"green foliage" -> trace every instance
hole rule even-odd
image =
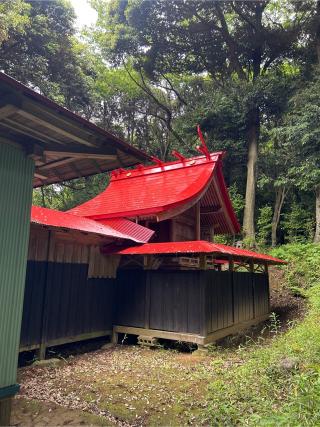
[[[211,384],[209,391],[210,398],[207,413],[210,425],[224,425],[299,426],[304,425],[311,426],[320,424],[320,336],[319,331],[320,309],[320,289],[319,274],[316,282],[309,274],[310,265],[301,264],[301,259],[306,253],[309,260],[313,258],[318,270],[320,265],[320,250],[314,245],[288,245],[271,252],[276,256],[281,256],[291,261],[302,274],[306,281],[302,285],[310,288],[306,292],[309,299],[310,311],[304,320],[284,333],[279,333],[278,323],[273,319],[271,324],[276,325],[274,337],[268,345],[263,345],[259,342],[239,349],[237,359],[241,359],[241,365],[225,368],[223,354],[220,361],[215,360],[215,378]]]
[[[24,33],[25,29],[29,22],[29,18],[28,13],[30,8],[29,4],[22,0],[2,0],[0,3],[0,45],[8,39],[10,32],[14,31],[17,32]]]
[[[260,208],[259,209],[259,213],[257,221],[257,241],[260,247],[261,246],[266,246],[270,240],[271,230],[272,212],[272,208],[269,206],[264,206]]]
[[[300,88],[291,99],[289,109],[284,121],[284,125],[277,130],[278,136],[284,140],[287,148],[294,160],[288,172],[288,175],[294,177],[295,182],[298,187],[303,190],[309,190],[317,187],[320,183],[320,129],[319,125],[320,115],[320,104],[319,95],[320,88],[319,65],[314,70],[314,74],[310,81],[304,83],[304,87]]]
[[[105,189],[109,181],[109,176],[106,174],[99,174],[91,177],[78,179],[68,182],[42,187],[33,191],[33,204],[39,206],[65,211],[74,207],[94,197]]]
[[[314,227],[314,219],[306,209],[295,201],[293,201],[290,208],[289,212],[283,215],[282,227],[285,233],[286,237],[286,241],[290,243],[303,243],[312,240],[313,231]]]
[[[306,289],[311,287],[316,283],[320,282],[320,249],[319,245],[310,243],[311,244],[289,244],[280,246],[272,250],[270,254],[281,259],[288,261],[288,265],[284,268],[287,287],[291,289]]]
[[[236,214],[239,219],[243,211],[245,203],[243,195],[238,191],[238,188],[236,183],[235,183],[229,187],[228,190],[232,203],[235,213]]]
[[[93,71],[90,67],[91,61],[84,58],[83,53],[79,49],[80,43],[74,38],[75,32],[74,24],[75,14],[69,3],[63,0],[41,1],[19,1],[15,0],[1,3],[0,8],[0,16],[3,16],[7,26],[5,38],[0,41],[0,69],[22,82],[36,89],[45,95],[70,109],[83,114],[87,113],[86,108],[87,104],[91,102],[91,77]]]

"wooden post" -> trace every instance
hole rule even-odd
[[[11,411],[12,401],[12,397],[7,398],[1,399],[0,400],[0,426],[8,426],[10,425]]]
[[[195,236],[195,240],[201,240],[201,229],[200,212],[200,200],[196,205],[196,219]]]
[[[48,311],[47,313],[48,305],[48,289],[50,278],[49,271],[48,273],[49,267],[49,260],[51,259],[54,248],[54,236],[52,231],[50,229],[48,236],[48,241],[46,261],[46,269],[45,276],[43,297],[42,304],[41,320],[40,341],[40,346],[38,352],[38,360],[44,360],[46,355],[46,341],[48,318]]]
[[[254,266],[254,262],[251,258],[250,263],[250,271],[251,275],[252,291],[252,302],[253,316],[253,320],[255,317],[255,311],[256,313],[255,305],[255,281]]]
[[[232,257],[230,257],[229,260],[229,271],[232,272],[234,271],[234,261]]]
[[[143,269],[146,270],[148,269],[148,256],[146,255],[144,256],[143,257]]]
[[[230,257],[229,260],[229,280],[231,281],[232,297],[232,317],[233,325],[235,322],[235,298],[234,293],[235,295],[234,284],[234,277],[233,273],[234,269],[234,261],[232,257]]]
[[[268,271],[268,264],[266,263],[264,264],[265,268],[265,272],[267,276],[267,280],[268,296],[268,311],[270,314],[270,287]]]
[[[118,334],[113,327],[112,338],[112,343],[114,344],[118,344]]]
[[[175,224],[176,224],[174,219],[171,219],[170,222],[170,241],[172,242],[176,241],[176,228]]]
[[[206,270],[207,268],[207,259],[206,254],[200,254],[199,259],[199,266],[200,270]]]
[[[151,275],[152,273],[153,272],[149,271],[145,273],[145,305],[144,328],[149,329],[150,327],[150,314],[151,294]]]

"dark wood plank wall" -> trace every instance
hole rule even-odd
[[[206,323],[204,336],[218,330],[226,328],[234,324],[233,295],[233,288],[232,273],[228,272],[217,272],[207,271],[202,273],[204,278],[205,290],[205,303]]]
[[[269,282],[268,275],[264,274],[255,274],[254,279],[254,285],[255,317],[261,316],[265,314],[270,312],[269,295]]]
[[[137,327],[175,332],[180,332],[198,334],[205,336],[216,331],[250,320],[268,313],[269,309],[268,276],[264,274],[220,272],[212,271],[124,271],[120,273],[117,288],[117,325]]]
[[[20,340],[20,346],[27,346],[40,344],[41,331],[43,308],[44,284],[46,280],[47,268],[47,262],[35,262],[29,261],[27,267],[25,287],[23,313]]]
[[[199,271],[194,271],[189,275],[190,271],[148,271],[148,277],[150,284],[150,309],[148,314],[149,318],[149,328],[177,332],[184,332],[200,334],[200,320],[201,322],[200,309],[201,302],[200,300]]]
[[[249,320],[254,318],[254,311],[253,288],[253,281],[258,274],[254,275],[248,272],[242,272],[238,273],[233,273],[233,281],[234,303],[234,324]]]
[[[137,327],[145,327],[146,289],[146,271],[140,270],[124,270],[118,272],[117,282],[116,315],[116,324]]]
[[[20,345],[21,347],[34,346],[44,342],[59,340],[68,342],[68,338],[86,334],[108,330],[111,331],[114,322],[115,294],[115,279],[88,279],[88,264],[77,264],[28,261]]]
[[[219,272],[215,271],[164,271],[124,270],[119,272],[117,279],[87,279],[88,264],[76,264],[29,261],[28,265],[21,336],[21,347],[34,346],[44,342],[59,340],[68,342],[69,337],[106,330],[111,330],[114,324],[118,325],[196,334],[205,336],[216,331],[269,313],[269,293],[268,276],[263,274]]]

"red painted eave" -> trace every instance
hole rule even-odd
[[[136,243],[145,243],[151,238],[154,233],[152,230],[125,219],[121,219],[113,221],[104,221],[102,224],[90,219],[75,216],[68,213],[46,208],[36,206],[32,206],[31,213],[31,221],[32,223],[54,228],[74,230],[110,238],[130,240]]]
[[[201,254],[210,254],[219,256],[254,260],[271,264],[286,264],[286,262],[280,259],[272,257],[272,256],[230,246],[202,241],[188,241],[184,242],[149,243],[120,250],[115,253],[125,255],[156,255]]]

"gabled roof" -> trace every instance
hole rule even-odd
[[[240,228],[232,207],[223,177],[221,166],[222,152],[210,153],[209,158],[205,156],[200,156],[167,163],[160,163],[155,166],[146,167],[140,166],[131,170],[122,169],[114,171],[111,175],[111,180],[106,190],[94,198],[69,211],[73,214],[98,220],[112,218],[135,218],[159,221],[173,217],[183,212],[193,206],[201,199],[201,205],[204,209],[202,219],[204,223],[215,225],[215,233],[225,233],[236,234]]]
[[[230,256],[234,259],[242,260],[249,259],[259,262],[264,262],[270,264],[286,264],[286,262],[277,258],[275,258],[269,255],[262,254],[221,244],[212,243],[205,241],[188,241],[184,242],[148,243],[112,252],[114,253],[124,255],[178,255],[189,254],[210,254],[222,258],[229,258]],[[106,246],[106,254],[108,249]]]
[[[121,239],[130,240],[137,243],[145,243],[150,239],[154,232],[145,227],[125,219],[111,220],[103,221],[103,224],[86,218],[79,217],[63,212],[51,209],[36,206],[32,206],[31,213],[31,223],[37,224],[49,227],[60,229],[74,230],[97,235],[104,237],[111,237],[115,239]]]
[[[64,108],[5,74],[0,72],[0,143],[7,141],[17,143],[25,150],[27,155],[34,158],[35,164],[34,187],[50,184],[112,170],[124,166],[131,166],[144,161],[150,160],[150,156],[135,148],[106,130]]]

